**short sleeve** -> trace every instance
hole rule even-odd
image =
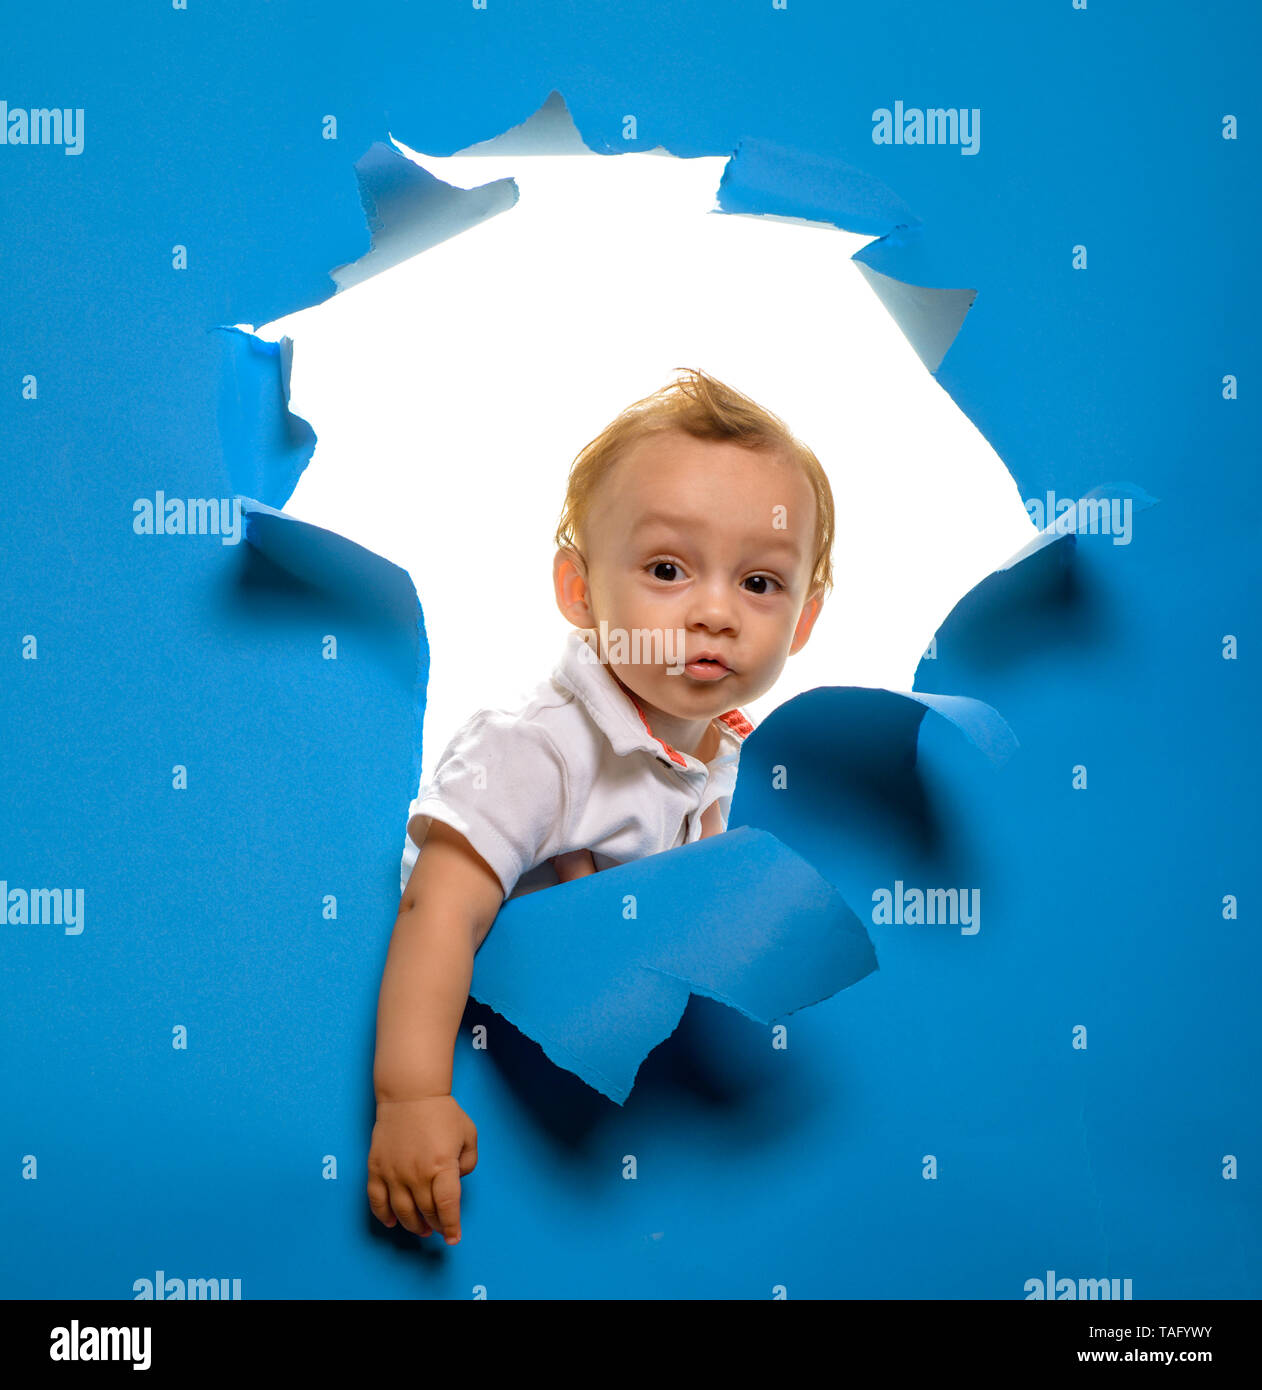
[[[523,874],[553,853],[567,815],[567,790],[564,761],[548,733],[539,726],[500,711],[481,711],[464,724],[448,744],[431,778],[410,807],[409,818],[420,816],[443,822],[462,834],[494,871],[507,897]],[[409,835],[403,863],[401,888],[405,886],[420,851]]]

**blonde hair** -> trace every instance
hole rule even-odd
[[[641,438],[676,429],[697,438],[734,442],[746,448],[780,453],[801,467],[812,487],[816,502],[815,554],[810,588],[822,587],[826,593],[832,586],[831,553],[834,535],[834,505],[830,484],[815,454],[792,434],[784,422],[746,396],[699,369],[678,368],[680,378],[627,407],[577,454],[570,468],[564,504],[555,537],[557,546],[579,549],[578,539],[597,487],[615,463]]]

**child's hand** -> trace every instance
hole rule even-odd
[[[368,1163],[369,1175],[367,1190],[371,1210],[387,1228],[399,1223],[416,1235],[427,1236],[437,1228],[451,1245],[460,1240],[460,1177],[472,1172],[477,1162],[477,1131],[471,1120],[449,1094],[408,1100],[379,1100]]]

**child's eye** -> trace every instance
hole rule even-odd
[[[777,580],[765,575],[751,575],[743,582],[747,585],[753,586],[750,591],[760,595],[770,593],[782,587]]]
[[[653,562],[651,567],[654,577],[666,581],[671,581],[678,577],[678,567],[672,562],[662,561]]]

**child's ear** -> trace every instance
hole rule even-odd
[[[573,547],[563,547],[557,550],[553,564],[554,591],[559,612],[575,627],[587,629],[595,628],[597,624],[591,609],[586,566],[582,556]]]
[[[823,587],[816,587],[806,600],[799,618],[788,654],[794,654],[806,644],[822,606],[823,598]]]

